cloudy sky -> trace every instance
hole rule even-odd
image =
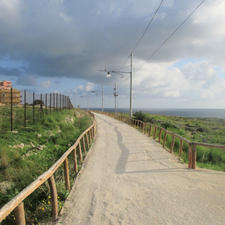
[[[101,84],[104,88],[105,107],[113,107],[113,85],[117,82],[119,95],[118,102],[120,107],[129,107],[129,76],[116,75],[109,79],[105,78],[105,73],[98,71],[103,69],[129,71],[130,61],[128,56],[159,4],[160,0],[30,0],[0,0],[0,80],[11,80],[16,88],[40,92],[61,92],[71,96],[74,105],[97,107],[101,106]],[[149,60],[152,53],[202,0],[164,0],[162,5],[150,29],[134,52],[133,64],[134,68],[133,80],[134,96],[134,107],[157,108],[224,108],[225,103],[225,0],[207,0],[185,24],[178,31],[155,56]]]

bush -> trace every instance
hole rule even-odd
[[[142,122],[146,122],[146,116],[143,112],[139,111],[140,112],[135,112],[134,115],[133,113],[134,119],[144,121]]]

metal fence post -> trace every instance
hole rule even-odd
[[[62,95],[60,93],[60,112],[62,109],[62,98],[61,100]]]
[[[45,109],[46,113],[48,112],[47,109],[48,111],[47,106],[47,92],[45,95],[45,107],[46,111]]]
[[[56,111],[58,111],[58,93],[56,93]]]
[[[26,127],[26,118],[27,120],[26,115],[26,90],[24,90],[24,127]]]
[[[53,93],[53,111],[55,111],[55,93]]]
[[[33,92],[33,102],[32,109],[33,119],[33,123],[35,123],[35,103],[34,105],[35,101],[35,92]]]
[[[11,132],[13,129],[13,90],[11,87],[11,111],[10,116],[11,128]]]
[[[42,92],[40,95],[40,101],[41,99],[40,106],[41,116],[43,116],[43,103]]]
[[[50,93],[50,112],[51,114],[52,106],[52,93]]]

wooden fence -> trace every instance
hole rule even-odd
[[[37,189],[45,182],[48,181],[50,187],[51,195],[52,214],[53,220],[56,220],[59,212],[58,207],[58,201],[57,190],[55,181],[54,177],[54,173],[55,173],[63,163],[64,171],[65,185],[67,190],[70,190],[70,179],[68,159],[69,155],[73,153],[74,173],[78,173],[78,169],[77,156],[78,156],[81,163],[83,160],[82,148],[85,154],[93,142],[96,132],[96,123],[94,119],[93,124],[81,134],[74,144],[74,145],[70,147],[52,167],[40,176],[22,191],[10,201],[0,209],[0,224],[10,213],[14,212],[17,225],[25,225],[26,223],[24,206],[23,201]]]
[[[167,130],[166,129],[150,123],[143,123],[145,122],[139,120],[131,119],[128,117],[121,114],[110,113],[104,112],[104,114],[108,115],[116,119],[120,120],[129,124],[139,129],[144,133],[151,137],[152,134],[153,139],[160,143],[165,148],[166,148],[166,144],[167,138],[169,135],[172,137],[172,141],[170,146],[167,150],[171,153],[173,153],[176,139],[180,140],[179,141],[179,155],[180,157],[183,151],[183,146],[185,142],[188,146],[188,168],[195,169],[196,167],[197,147],[197,146],[201,146],[225,150],[225,145],[209,144],[205,143],[193,142],[177,134]],[[101,113],[103,112],[99,112],[97,113]]]

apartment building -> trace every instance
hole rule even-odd
[[[20,104],[21,100],[21,92],[18,90],[12,87],[12,82],[10,81],[0,81],[0,104],[2,105],[6,105],[11,104],[11,99],[13,104],[13,105],[18,104]],[[12,90],[12,99],[11,96],[11,88]]]

